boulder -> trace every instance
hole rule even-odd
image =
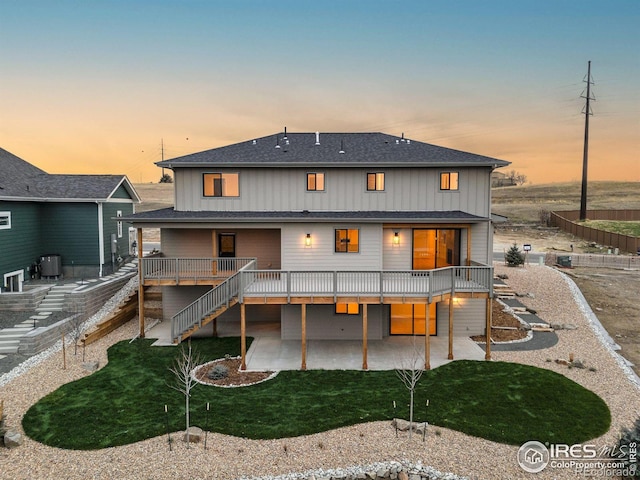
[[[403,471],[402,471],[398,473],[398,480],[409,480],[409,477],[407,473]]]
[[[23,438],[21,434],[12,430],[8,430],[4,435],[4,446],[7,448],[14,448],[20,446],[23,442]]]
[[[86,362],[82,363],[82,368],[87,371],[89,372],[93,372],[97,370],[98,370],[99,366],[100,366],[99,361],[88,361],[90,362]]]
[[[187,429],[187,430],[184,434],[183,441],[193,443],[199,443],[203,439],[204,433],[202,429],[198,427],[192,426]]]

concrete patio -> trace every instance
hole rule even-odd
[[[247,323],[247,335],[254,339],[246,354],[247,370],[263,371],[268,370],[299,370],[301,365],[301,342],[296,340],[281,340],[279,323],[255,321]],[[307,369],[348,370],[360,370],[362,366],[362,342],[357,340],[307,340]],[[394,370],[411,361],[415,347],[420,358],[424,359],[424,336],[392,336],[379,340],[368,340],[368,370]],[[485,351],[468,337],[455,337],[453,344],[454,359],[485,360]],[[448,363],[448,336],[431,336],[430,341],[430,363],[432,369]],[[170,341],[170,322],[164,321],[153,327],[147,334],[147,338],[158,338],[154,345],[161,346],[172,345]],[[240,336],[239,322],[231,321],[218,321],[218,336]],[[213,333],[213,325],[208,325],[192,336],[197,337],[211,337]]]

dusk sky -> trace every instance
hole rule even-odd
[[[275,133],[286,127],[291,132],[382,132],[507,160],[534,184],[581,179],[584,131],[584,93],[587,62],[591,59],[594,97],[590,121],[589,180],[640,181],[640,0],[365,1],[270,1],[0,0],[0,146],[50,173],[126,173],[134,183],[158,181],[161,138],[165,146],[165,159]]]

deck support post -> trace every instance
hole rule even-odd
[[[362,336],[363,334],[362,355],[363,355],[362,368],[364,370],[368,370],[368,363],[367,359],[368,353],[368,314],[367,303],[363,304],[362,305],[363,316],[362,320],[363,324],[363,329]]]
[[[430,309],[430,304],[427,302],[425,310],[426,310],[425,329],[425,359],[424,370],[430,370],[430,313],[429,315]]]
[[[139,338],[145,338],[145,320],[144,297],[144,283],[143,260],[143,232],[142,228],[138,228],[137,231],[138,255],[138,273],[139,277],[138,298],[139,335]]]
[[[485,360],[491,360],[491,337],[492,315],[492,298],[487,296],[486,305],[486,341],[486,347]]]
[[[448,349],[449,347],[448,356],[448,360],[453,360],[454,356],[453,355],[453,320],[454,316],[453,312],[454,304],[454,299],[453,295],[450,295],[449,300],[449,333],[448,344],[449,342]]]
[[[246,311],[245,304],[241,302],[240,306],[241,322],[241,370],[246,370]]]
[[[218,336],[217,327],[217,316],[214,320],[213,318],[212,326],[213,330],[212,335],[213,337],[217,337]]]
[[[306,304],[302,303],[301,306],[301,370],[306,370]]]

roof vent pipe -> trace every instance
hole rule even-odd
[[[397,146],[400,142],[397,138],[395,142],[396,144]]]
[[[287,137],[287,128],[285,125],[284,130],[284,138],[286,141]]]
[[[401,141],[404,142],[405,140],[404,136],[404,132],[402,132]]]
[[[339,153],[339,154],[343,154],[345,153],[344,148],[344,142],[345,141],[341,140],[341,147]]]
[[[252,142],[252,145],[256,145],[257,143],[258,142],[254,139]]]
[[[315,145],[320,145],[320,133],[318,132],[316,132],[316,140]]]
[[[275,148],[277,149],[281,148],[279,144],[279,137],[277,134],[276,139],[276,144]]]

